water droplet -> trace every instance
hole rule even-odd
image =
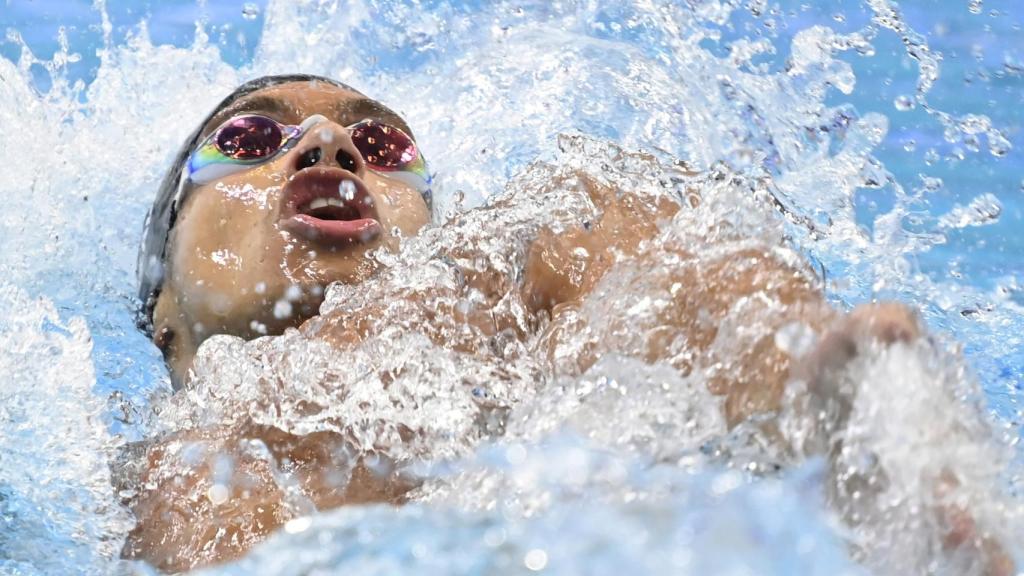
[[[968,4],[968,9],[970,13],[975,14],[981,14],[983,7],[983,0],[970,0]]]
[[[352,181],[348,180],[343,180],[339,186],[339,192],[340,196],[343,200],[350,201],[354,199],[356,191],[356,186]]]
[[[938,151],[934,148],[929,148],[926,152],[924,156],[924,161],[929,165],[933,164],[939,160],[939,156]]]
[[[964,138],[964,146],[972,152],[979,152],[980,148],[980,141],[977,135],[972,134]]]
[[[833,17],[833,20],[840,23],[845,22],[846,18],[844,13],[839,12],[834,14],[833,13],[832,19]]]
[[[548,562],[548,556],[545,550],[541,549],[532,549],[525,554],[524,561],[526,568],[532,571],[539,571],[544,569]]]
[[[900,111],[908,111],[914,109],[915,105],[914,100],[910,97],[906,95],[900,95],[895,98],[893,103],[895,108]]]
[[[799,358],[807,354],[812,348],[816,338],[816,335],[812,329],[805,324],[797,322],[792,322],[779,329],[776,333],[774,339],[776,347],[794,358]]]
[[[260,8],[254,3],[244,3],[242,10],[242,15],[244,19],[249,20],[255,20],[259,16],[260,12]]]
[[[275,318],[279,320],[289,318],[292,314],[292,304],[286,300],[282,299],[276,302],[274,307],[273,314]]]
[[[304,516],[303,517],[295,518],[286,522],[284,529],[288,534],[294,534],[303,532],[309,528],[312,522],[311,516]]]
[[[955,205],[949,213],[940,218],[941,225],[947,228],[961,229],[959,228],[982,226],[994,223],[998,220],[1002,212],[1002,206],[999,200],[992,193],[985,193],[972,200],[967,206]]]
[[[212,504],[219,505],[227,501],[230,493],[226,486],[218,483],[211,486],[207,492],[207,496]]]
[[[938,177],[932,177],[921,174],[919,176],[922,182],[923,189],[929,192],[934,192],[940,190],[944,185],[944,181]]]
[[[903,149],[908,152],[913,152],[916,148],[916,141],[912,139],[909,139],[904,142]]]
[[[1006,156],[1012,147],[1010,142],[999,130],[993,130],[988,133],[989,151],[993,156],[1000,157]]]

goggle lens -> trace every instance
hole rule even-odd
[[[229,120],[220,127],[191,156],[188,163],[188,177],[193,182],[201,184],[265,162],[302,135],[305,126],[287,126],[267,117],[258,115],[244,115]],[[371,170],[387,173],[389,177],[401,180],[429,196],[431,179],[425,162],[421,156],[414,141],[400,129],[374,120],[368,119],[348,127],[353,143]]]
[[[401,170],[413,163],[418,158],[418,151],[412,139],[399,129],[371,120],[365,120],[349,128],[353,143],[367,163],[379,170]]]
[[[277,122],[262,116],[251,115],[235,118],[229,121],[217,132],[215,143],[218,150],[226,157],[237,160],[254,160],[266,158],[277,152],[285,142],[281,126]]]

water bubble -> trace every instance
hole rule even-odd
[[[925,152],[924,159],[927,165],[931,165],[939,160],[939,155],[938,151],[934,148],[930,148]]]
[[[532,549],[525,554],[524,561],[526,568],[532,571],[539,571],[544,569],[548,562],[548,556],[545,550],[541,549]]]
[[[1002,157],[1009,153],[1012,146],[1009,140],[998,130],[993,130],[988,133],[989,147],[989,151],[993,156]]]
[[[227,501],[230,494],[229,490],[225,485],[217,483],[211,486],[208,491],[207,495],[211,503],[215,505],[219,505]]]
[[[977,135],[972,134],[964,138],[964,144],[967,149],[973,152],[980,152],[980,140]]]
[[[816,334],[810,327],[803,323],[793,322],[779,329],[774,335],[775,346],[792,357],[797,358],[804,356],[811,350],[816,339]]]
[[[923,189],[929,192],[934,192],[943,188],[944,184],[943,178],[927,176],[921,173],[919,176],[921,180]]]
[[[958,124],[959,130],[966,134],[978,134],[990,131],[992,128],[992,124],[991,120],[988,116],[975,114],[965,114],[960,120]]]
[[[294,283],[287,288],[284,296],[287,301],[294,302],[300,300],[302,296],[302,288]]]
[[[252,320],[249,326],[251,330],[261,335],[266,335],[268,332],[266,325],[256,320]]]
[[[301,533],[308,529],[312,523],[312,518],[309,516],[304,516],[287,521],[284,527],[285,532],[292,534]]]
[[[260,294],[261,295],[266,293],[266,287],[267,289],[266,283],[261,281],[262,282],[258,282],[254,287],[254,290],[256,294]]]
[[[895,108],[899,111],[908,111],[914,109],[915,105],[914,100],[910,97],[906,95],[900,95],[895,98],[893,103]]]
[[[968,11],[973,14],[981,14],[983,7],[983,0],[970,0],[968,4]]]
[[[845,22],[846,19],[845,14],[841,13],[842,12],[838,12],[832,15],[833,20],[840,23]]]
[[[339,186],[339,192],[340,196],[343,200],[350,201],[355,198],[356,190],[356,186],[352,181],[348,180],[343,180]]]
[[[244,3],[242,10],[242,15],[244,19],[249,20],[255,20],[259,16],[260,12],[260,8],[254,3]]]
[[[909,139],[904,142],[903,147],[905,151],[909,152],[913,152],[916,148],[916,141],[912,139]]]
[[[275,318],[280,320],[291,317],[293,310],[292,304],[285,299],[281,299],[276,302],[274,307],[273,314]]]
[[[998,220],[1002,212],[1002,205],[996,196],[990,193],[985,193],[972,200],[967,206],[957,205],[939,220],[943,227],[957,229],[961,228],[982,226],[994,223]]]

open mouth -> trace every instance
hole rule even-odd
[[[315,219],[330,221],[352,221],[364,218],[356,207],[349,205],[339,198],[316,198],[306,206],[299,209],[300,213]]]
[[[364,184],[350,173],[340,169],[307,168],[294,176],[285,187],[285,202],[282,212],[283,227],[288,231],[311,241],[333,246],[370,242],[380,235],[381,229],[375,205]]]

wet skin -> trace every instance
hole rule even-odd
[[[430,220],[430,212],[420,192],[398,179],[370,170],[355,147],[346,126],[371,118],[410,132],[404,121],[388,108],[355,92],[323,83],[295,82],[266,88],[245,96],[213,118],[203,129],[201,141],[229,119],[245,112],[264,115],[286,125],[298,125],[316,113],[328,119],[309,129],[291,149],[256,167],[191,187],[170,235],[166,278],[154,310],[154,340],[163,351],[176,383],[182,383],[199,345],[212,334],[229,334],[247,338],[280,333],[317,313],[326,286],[332,282],[358,283],[374,272],[374,261],[366,255],[377,248],[395,249],[398,235],[413,235]],[[359,234],[331,234],[294,217],[310,196],[336,191],[344,180],[353,183],[356,207],[369,222]]]
[[[536,337],[535,355],[564,360],[551,371],[582,373],[603,354],[627,347],[627,341],[608,338],[569,357],[558,351],[585,328],[574,311],[586,303],[604,303],[611,322],[633,322],[600,287],[606,277],[628,278],[630,266],[643,272],[644,281],[661,283],[672,301],[657,322],[663,333],[687,339],[687,356],[674,352],[669,339],[645,341],[641,355],[647,362],[666,362],[689,374],[692,358],[714,359],[711,345],[730,309],[739,302],[779,302],[760,311],[771,328],[801,321],[821,335],[816,350],[802,358],[791,358],[768,338],[737,342],[737,350],[721,362],[736,369],[711,376],[707,386],[721,397],[730,426],[783,407],[785,384],[795,378],[809,383],[810,406],[839,400],[831,380],[867,345],[888,346],[912,342],[924,333],[913,312],[899,304],[866,305],[845,316],[828,306],[812,275],[801,265],[781,258],[768,245],[720,258],[693,258],[708,246],[677,247],[679,267],[665,270],[664,257],[645,248],[664,221],[683,208],[673,202],[652,203],[639,196],[583,180],[584,187],[601,214],[591,227],[560,233],[541,231],[528,252],[521,286],[486,271],[462,270],[467,283],[494,304],[516,289],[532,313],[550,317],[538,334],[518,334],[523,340]],[[264,323],[271,334],[299,324],[307,335],[343,348],[373,337],[378,312],[369,307],[360,315],[329,314],[312,320],[322,297],[317,289],[332,281],[359,283],[375,271],[366,253],[378,247],[395,248],[392,226],[412,235],[429,220],[428,208],[415,190],[357,167],[351,177],[360,179],[379,211],[380,233],[359,242],[329,243],[288,230],[288,181],[298,174],[297,159],[312,147],[325,146],[327,162],[352,143],[343,127],[367,115],[344,116],[344,107],[363,98],[338,88],[295,83],[255,92],[210,122],[207,133],[247,106],[283,108],[267,114],[286,124],[297,124],[314,112],[340,120],[317,127],[332,133],[328,143],[313,130],[292,150],[261,167],[194,189],[170,238],[170,271],[155,313],[156,341],[167,328],[177,335],[163,346],[175,378],[184,376],[202,339],[216,332],[254,338],[253,320]],[[360,502],[401,502],[410,485],[396,475],[372,475],[337,435],[325,433],[298,437],[267,427],[251,426],[192,430],[161,439],[147,450],[140,479],[148,487],[131,505],[139,523],[126,542],[125,556],[145,559],[166,570],[181,570],[235,558],[299,512],[291,509],[267,462],[253,458],[246,446],[257,438],[277,462],[289,462],[302,495],[319,510]],[[980,535],[969,512],[953,505],[936,511],[939,523],[950,525],[949,546],[982,556],[988,574],[1009,574],[1013,566],[996,542]],[[515,327],[514,319],[488,306],[458,319],[486,336]],[[231,458],[234,477],[223,494],[211,493],[216,463]],[[303,289],[291,316],[275,319],[273,307],[293,284]],[[405,294],[413,317],[420,306],[425,320],[435,316],[425,297]],[[437,344],[478,354],[476,341],[451,341],[437,330]],[[247,185],[268,191],[264,200],[224,190]],[[956,471],[949,471],[935,483],[937,491],[956,484]],[[339,484],[337,470],[354,468],[353,480]],[[229,265],[212,257],[222,250],[238,257]],[[341,167],[328,164],[304,170],[335,172]],[[788,442],[776,429],[767,433],[783,446]],[[500,202],[479,210],[503,210]],[[267,285],[261,294],[253,289],[260,281]],[[448,255],[472,261],[474,254]],[[622,333],[644,332],[637,326]]]

